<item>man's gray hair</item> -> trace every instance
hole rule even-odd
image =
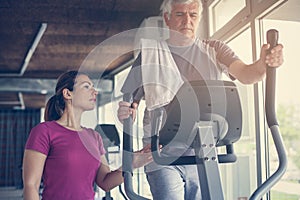
[[[174,4],[188,4],[196,2],[199,4],[199,14],[201,13],[202,9],[202,4],[201,0],[164,0],[162,4],[161,5],[160,9],[162,13],[162,15],[167,12],[169,15],[171,12],[173,3]]]

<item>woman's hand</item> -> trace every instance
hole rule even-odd
[[[133,159],[133,164],[132,162],[133,169],[142,167],[148,164],[153,161],[151,150],[151,145],[149,144],[142,149],[138,151],[134,152]]]

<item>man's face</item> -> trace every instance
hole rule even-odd
[[[197,2],[193,2],[195,3],[187,4],[175,4],[172,6],[172,10],[170,15],[169,17],[167,13],[164,13],[164,15],[165,21],[169,29],[180,33],[184,36],[189,39],[194,39],[195,37],[198,26],[199,20],[199,6]],[[172,31],[171,31],[170,35],[172,38]]]

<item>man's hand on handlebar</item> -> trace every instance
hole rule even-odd
[[[283,45],[281,44],[276,45],[276,46],[269,51],[270,44],[266,44],[262,46],[261,53],[261,58],[264,62],[266,64],[271,67],[277,67],[282,65],[284,61],[283,54]]]
[[[134,122],[135,119],[136,117],[136,112],[138,105],[138,103],[130,103],[125,101],[121,101],[120,100],[118,109],[117,114],[118,118],[121,123],[123,123],[124,119],[127,119],[131,114]]]

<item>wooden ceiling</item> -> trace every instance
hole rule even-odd
[[[23,108],[39,108],[44,106],[47,93],[46,91],[55,87],[55,82],[53,82],[61,73],[72,69],[83,70],[93,75],[92,78],[107,77],[119,67],[133,58],[133,53],[132,55],[134,35],[131,30],[138,28],[145,18],[159,15],[159,8],[162,0],[42,0],[0,0],[0,109]],[[43,91],[43,84],[45,88]],[[33,47],[37,44],[36,48]]]

